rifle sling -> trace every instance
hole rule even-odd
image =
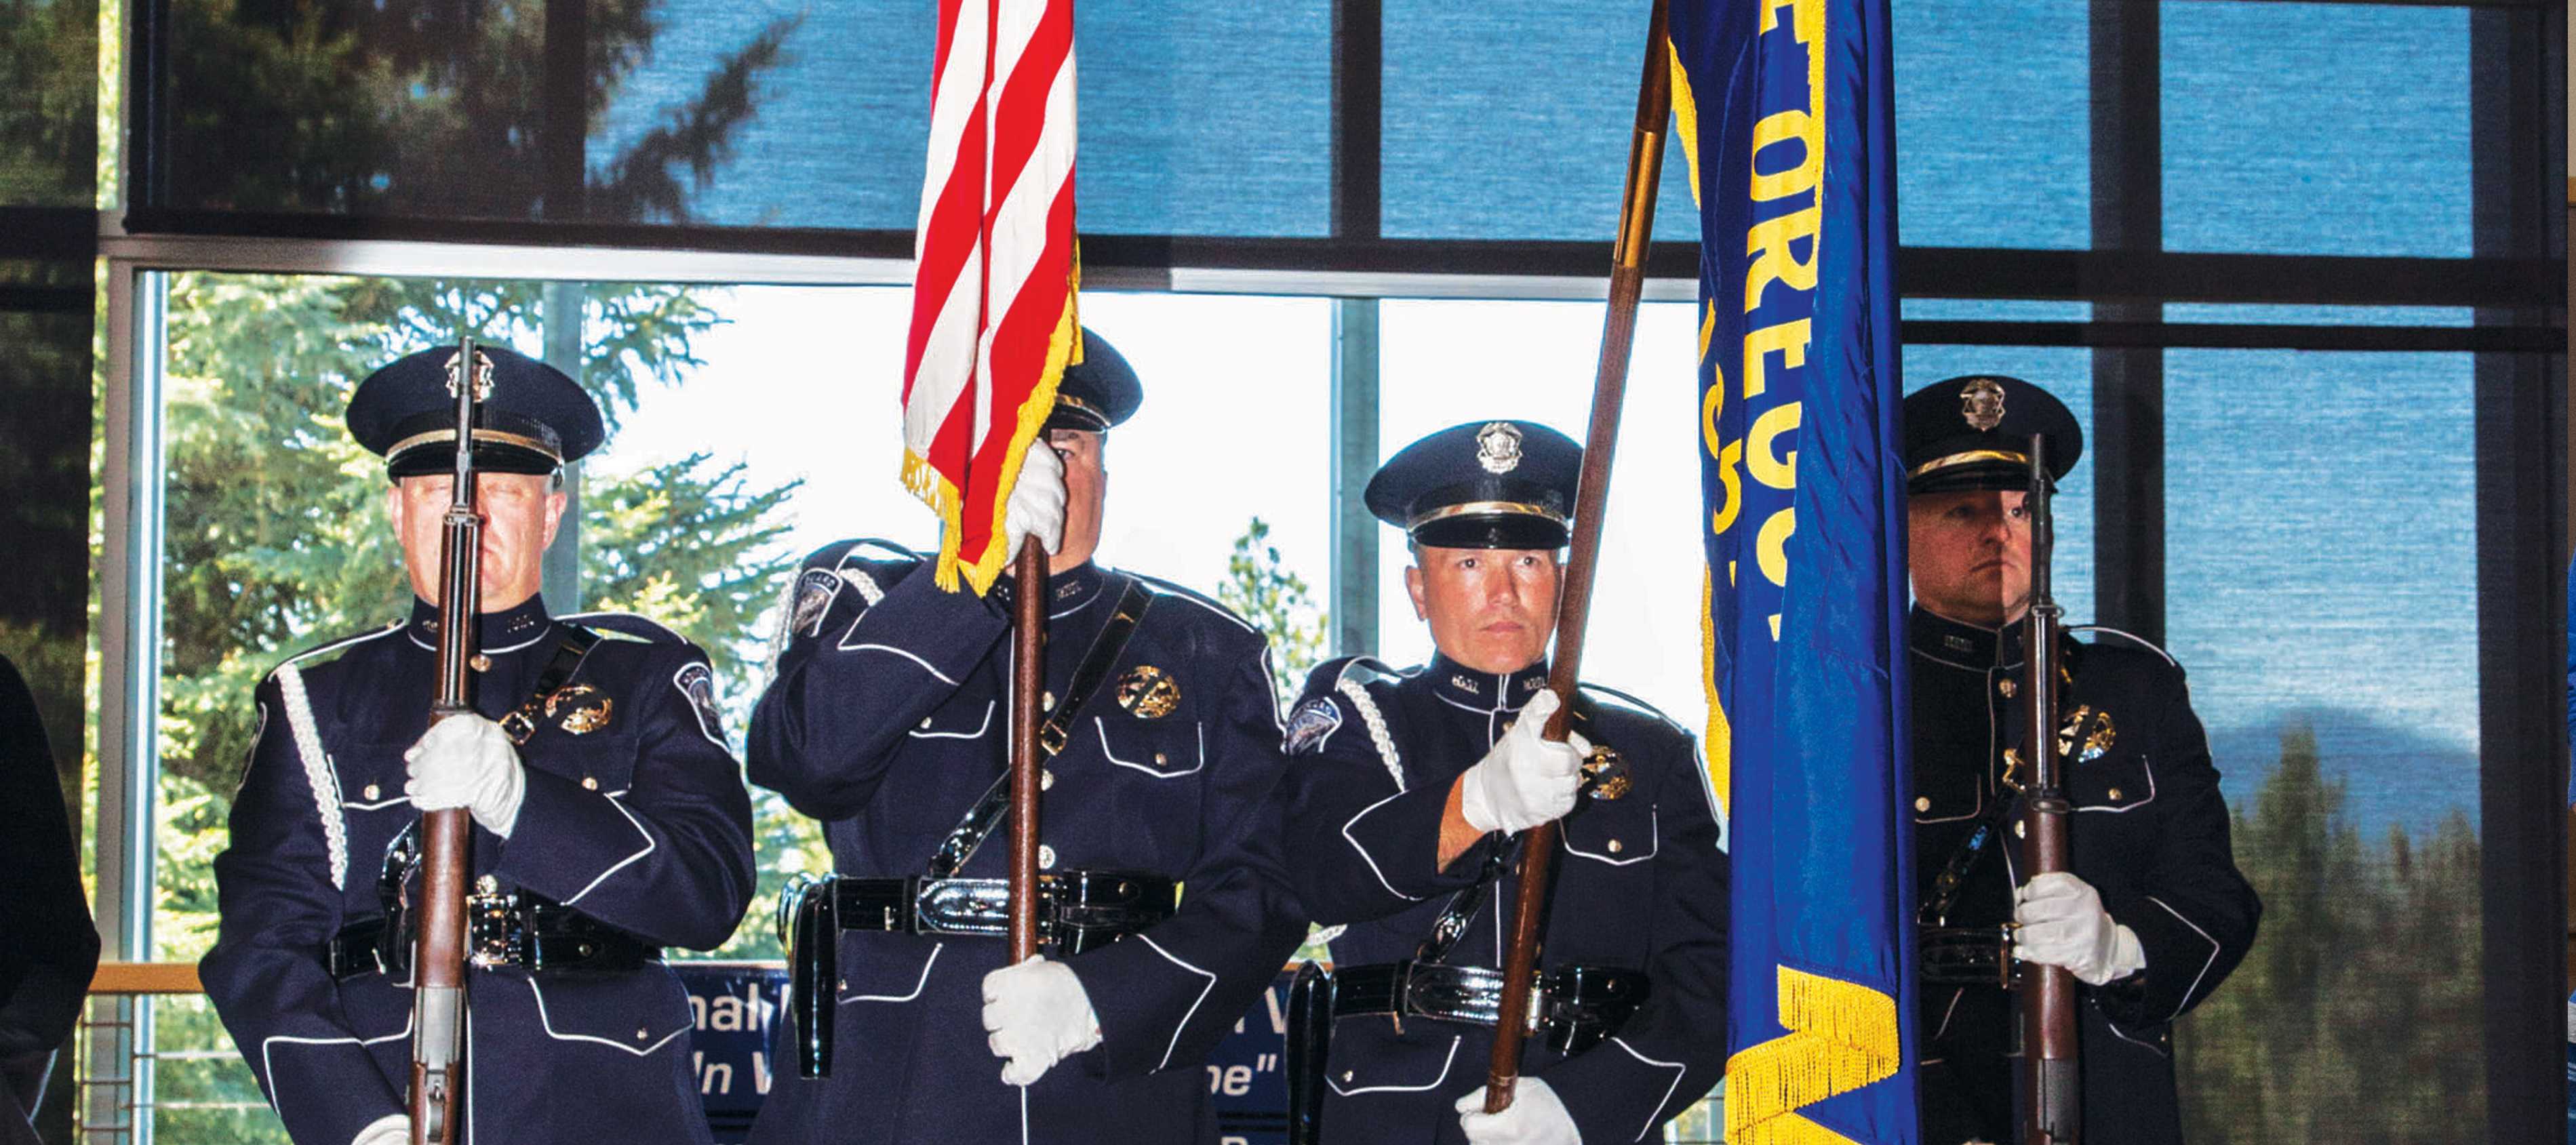
[[[1038,731],[1042,759],[1052,759],[1068,742],[1073,719],[1106,679],[1127,646],[1156,593],[1140,581],[1130,578],[1105,624],[1073,672],[1067,692]],[[954,878],[1008,815],[1010,774],[1007,767],[967,812],[930,858],[926,872],[933,878]]]

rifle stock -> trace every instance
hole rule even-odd
[[[470,869],[471,823],[467,810],[456,808],[424,813],[422,827],[423,852],[419,932],[415,954],[415,1015],[408,1105],[413,1145],[446,1145],[454,1140],[464,1078],[461,1056],[466,1009],[465,984],[466,887]],[[457,433],[451,501],[443,520],[437,688],[431,707],[432,722],[472,710],[470,663],[476,654],[481,520],[477,503],[471,440],[476,408],[488,386],[488,372],[468,335],[450,364],[450,387],[455,399]]]
[[[1549,683],[1561,703],[1542,731],[1546,740],[1564,742],[1579,680],[1584,635],[1598,560],[1599,540],[1644,274],[1644,260],[1650,245],[1671,94],[1666,0],[1653,0],[1643,66],[1591,408],[1577,490],[1569,559],[1563,581]],[[1529,1021],[1558,834],[1558,824],[1549,821],[1525,832],[1520,846],[1521,868],[1503,969],[1504,979],[1489,1067],[1485,1112],[1500,1113],[1512,1105]]]
[[[2023,864],[2029,876],[2070,870],[2069,805],[2064,786],[2064,757],[2057,746],[2062,618],[2050,586],[2053,526],[2044,438],[2035,433],[2029,442],[2030,480],[2027,504],[2031,525],[2031,600],[2025,623],[2024,748],[2030,770],[2023,799]],[[2029,1145],[2074,1145],[2081,1133],[2075,985],[2072,974],[2063,968],[2024,963],[2021,974],[2026,1109],[2023,1141]]]

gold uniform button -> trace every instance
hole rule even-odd
[[[2108,790],[2108,797],[2114,801],[2118,801],[2122,799],[2122,791],[2115,787]]]
[[[919,725],[920,729],[927,730],[933,726],[933,718],[925,716],[921,721]]]
[[[362,790],[362,798],[373,801],[380,797],[380,787],[375,784],[368,784]]]
[[[1051,710],[1056,706],[1056,698],[1051,691],[1042,692],[1042,706],[1044,709]]]
[[[1163,766],[1167,764],[1167,755],[1163,752],[1155,752],[1153,756],[1153,761],[1156,766]]]
[[[595,777],[585,776],[581,782],[582,787],[586,790],[596,791],[600,787]]]
[[[1050,790],[1054,784],[1055,778],[1051,769],[1041,769],[1041,791]]]
[[[479,892],[487,894],[496,893],[498,884],[495,876],[488,874],[480,877],[477,883],[477,888]]]
[[[1610,839],[1607,844],[1607,850],[1611,853],[1615,854],[1620,853],[1623,849],[1623,845],[1621,841],[1616,839]]]
[[[1053,869],[1056,863],[1056,855],[1050,846],[1040,845],[1038,853],[1039,866],[1043,869]]]
[[[1356,1071],[1346,1070],[1342,1078],[1345,1083],[1350,1083],[1354,1078]]]
[[[640,1028],[636,1031],[636,1039],[640,1041],[645,1040],[649,1037],[647,1030]]]
[[[2012,678],[2006,677],[1998,682],[1999,691],[2005,698],[2012,698],[2017,693],[2017,684]]]
[[[2016,838],[2026,838],[2026,825],[2024,821],[2016,820],[2014,824],[2014,831]]]
[[[1930,812],[1933,802],[1927,797],[1918,796],[1914,803],[1915,810],[1919,813]]]

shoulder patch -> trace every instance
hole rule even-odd
[[[674,675],[674,685],[690,700],[704,736],[720,745],[725,745],[721,717],[715,694],[711,669],[704,662],[690,661]]]
[[[842,574],[822,569],[807,569],[799,575],[792,590],[789,625],[790,633],[810,636],[819,634],[820,625],[831,604],[847,582]]]
[[[1296,708],[1287,723],[1284,741],[1284,751],[1291,756],[1321,751],[1330,736],[1344,723],[1339,707],[1329,697],[1317,696],[1306,701]]]

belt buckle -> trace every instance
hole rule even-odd
[[[471,964],[479,968],[488,969],[517,963],[528,938],[517,892],[490,891],[469,894],[466,900]]]
[[[510,712],[497,722],[514,745],[524,745],[536,730],[536,723],[525,709]]]

